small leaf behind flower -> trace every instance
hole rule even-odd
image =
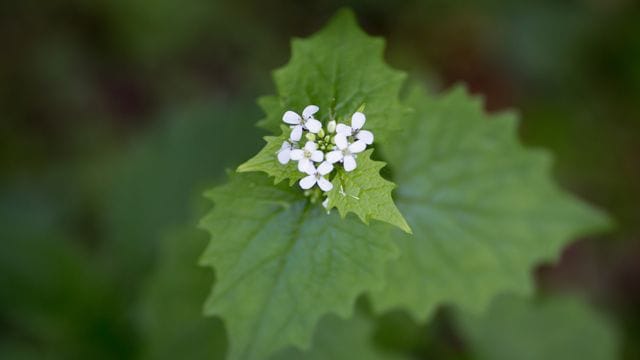
[[[334,187],[328,194],[328,209],[336,207],[343,218],[350,212],[355,213],[363,222],[368,223],[370,219],[376,219],[394,225],[406,232],[411,234],[411,229],[394,203],[391,194],[396,185],[382,178],[379,172],[386,164],[382,162],[375,161],[370,158],[373,150],[368,150],[357,156],[358,168],[351,172],[339,171],[333,180]]]
[[[283,143],[288,139],[290,131],[286,126],[281,125],[282,134],[279,136],[267,136],[263,139],[268,143],[256,155],[242,164],[237,169],[238,172],[246,172],[259,171],[267,173],[270,176],[274,177],[274,183],[277,184],[284,180],[288,180],[289,185],[292,186],[300,179],[307,175],[298,170],[296,161],[290,161],[285,165],[279,163],[277,159],[277,154],[280,150]]]

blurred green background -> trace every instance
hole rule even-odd
[[[575,293],[617,324],[622,338],[621,355],[626,359],[640,359],[640,4],[633,0],[534,1],[348,1],[344,2],[163,0],[21,0],[0,3],[0,329],[0,359],[41,358],[92,359],[135,358],[204,358],[223,353],[227,343],[220,320],[200,318],[201,305],[214,278],[210,270],[194,266],[207,236],[194,228],[198,218],[209,206],[200,196],[204,189],[223,181],[225,172],[259,149],[261,132],[252,126],[262,115],[254,99],[274,91],[269,72],[288,61],[290,37],[305,37],[318,30],[339,7],[350,5],[368,33],[387,38],[387,61],[437,91],[461,81],[486,99],[488,111],[516,108],[522,116],[521,136],[526,145],[549,148],[556,154],[555,173],[559,183],[593,204],[611,212],[618,229],[604,236],[579,240],[569,247],[556,265],[543,265],[536,271],[540,298]],[[376,341],[380,346],[425,358],[474,359],[472,347],[457,334],[446,308],[428,325],[415,325],[401,313],[376,318]]]

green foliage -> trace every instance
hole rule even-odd
[[[498,293],[507,291],[525,293],[531,290],[530,269],[538,263],[555,259],[561,248],[577,236],[607,227],[607,217],[558,189],[550,179],[550,155],[542,151],[526,149],[516,140],[516,118],[510,114],[486,116],[478,100],[469,97],[463,89],[458,88],[434,99],[419,90],[414,91],[409,100],[416,112],[405,124],[405,133],[384,149],[398,185],[397,203],[415,232],[413,237],[396,236],[402,256],[387,268],[387,286],[383,291],[372,294],[373,305],[380,311],[405,306],[417,319],[425,319],[439,303],[454,303],[465,309],[480,310]]]
[[[190,231],[166,236],[167,230],[194,219],[188,199],[197,196],[228,168],[256,153],[261,143],[249,127],[260,114],[227,112],[227,108],[252,109],[247,95],[265,87],[264,67],[284,62],[288,55],[282,33],[305,34],[332,11],[338,2],[253,2],[249,12],[246,2],[147,0],[84,1],[68,0],[41,2],[28,0],[2,3],[0,35],[11,39],[11,54],[0,59],[0,132],[0,244],[0,359],[123,359],[145,357],[219,358],[224,328],[219,318],[202,318],[199,313],[206,286],[211,284],[211,269],[194,267],[194,255],[203,248],[201,238]],[[588,289],[619,315],[626,329],[625,359],[640,359],[639,318],[632,283],[617,280],[636,274],[638,253],[633,240],[638,238],[640,187],[637,159],[640,101],[640,13],[633,1],[597,2],[436,2],[402,2],[358,1],[356,5],[367,25],[376,32],[392,34],[392,50],[387,54],[394,64],[415,70],[430,83],[438,83],[438,73],[473,81],[477,90],[486,91],[493,108],[512,101],[524,105],[524,141],[551,148],[558,161],[553,173],[614,213],[620,228],[615,241],[579,243],[570,263],[590,275]],[[406,350],[413,358],[460,359],[459,353],[441,352],[432,356],[430,347],[459,347],[458,331],[452,332],[441,315],[426,329],[399,309],[405,320],[377,325],[384,333],[375,343]],[[517,325],[548,317],[535,310],[525,319],[505,304],[505,325],[491,327],[484,316],[480,335],[496,335],[489,341],[469,341],[469,350],[493,358],[487,349],[524,343],[515,336],[526,337],[528,349],[539,349],[551,327],[568,328],[572,318],[556,313],[558,319],[527,333]],[[318,324],[311,354],[328,352],[329,343],[346,353],[354,347],[353,358],[374,358],[374,354],[360,355],[367,327],[326,315]],[[218,99],[218,106],[177,112],[158,130],[158,116],[168,108],[193,108],[187,102],[195,98]],[[381,174],[393,182],[396,164],[380,155],[386,143],[376,141],[373,159],[388,162]],[[288,107],[278,95],[259,100],[269,115]],[[590,343],[603,345],[577,328],[570,330]],[[569,279],[570,287],[584,285],[582,277]],[[499,307],[491,309],[492,324],[502,313]],[[336,342],[316,340],[336,333]],[[136,309],[140,295],[145,297],[141,307]],[[278,117],[270,129],[278,131]],[[152,286],[140,290],[149,278]],[[329,317],[335,326],[324,326]]]
[[[274,73],[279,95],[260,99],[268,117],[259,124],[282,135],[266,138],[268,144],[257,155],[239,167],[238,172],[264,172],[275,178],[274,185],[263,175],[253,173],[232,175],[229,183],[206,194],[216,204],[201,225],[211,233],[211,242],[202,258],[202,264],[215,268],[218,279],[204,312],[222,317],[229,333],[231,358],[261,358],[290,345],[305,348],[318,319],[326,313],[348,314],[358,293],[369,292],[376,311],[405,307],[416,319],[424,320],[438,304],[452,303],[469,310],[481,310],[498,292],[527,292],[531,289],[530,268],[539,262],[554,259],[562,247],[576,236],[608,225],[608,218],[559,190],[552,182],[549,173],[550,157],[544,152],[524,149],[516,139],[516,118],[510,114],[486,116],[480,104],[459,88],[435,100],[417,89],[407,102],[416,110],[410,114],[396,100],[402,77],[381,62],[382,41],[365,36],[356,26],[352,13],[341,11],[319,35],[294,42],[291,63]],[[335,206],[342,217],[326,213],[316,202],[308,200],[294,183],[301,177],[294,164],[280,165],[275,156],[290,130],[281,124],[281,116],[288,109],[299,111],[308,104],[317,104],[340,121],[366,103],[367,127],[374,131],[399,188],[396,195],[400,210],[407,215],[411,229],[392,200],[391,192],[396,186],[379,175],[385,163],[371,160],[373,149],[358,155],[359,168],[348,174],[339,169],[328,196],[330,209]],[[370,218],[387,222],[415,236],[403,234],[375,221],[368,226]],[[402,257],[384,267],[396,254],[396,243],[400,246]],[[365,224],[346,214],[353,211]]]
[[[287,179],[289,180],[289,185],[294,185],[294,183],[306,175],[298,170],[296,162],[291,161],[285,165],[280,164],[277,159],[276,155],[284,141],[288,140],[290,131],[286,126],[281,125],[282,134],[279,136],[268,136],[264,138],[267,143],[256,155],[238,167],[237,171],[242,172],[263,171],[275,178],[274,182],[277,183]]]
[[[368,224],[370,219],[374,219],[386,222],[396,226],[406,232],[411,234],[411,229],[393,202],[391,192],[396,186],[391,182],[384,179],[379,175],[379,171],[386,165],[382,162],[375,161],[370,158],[373,150],[368,150],[358,156],[358,168],[351,173],[340,170],[333,180],[334,187],[328,194],[328,208],[336,207],[343,218],[350,212],[354,212],[363,222]]]
[[[229,336],[229,358],[263,358],[275,351],[290,345],[306,348],[316,323],[321,316],[331,312],[346,317],[350,315],[356,297],[362,292],[380,288],[382,283],[384,263],[397,256],[396,248],[390,237],[384,235],[390,228],[377,222],[367,226],[352,216],[342,219],[336,214],[327,215],[321,207],[308,201],[298,189],[282,184],[274,186],[267,176],[259,173],[233,174],[227,184],[209,191],[207,195],[215,204],[213,211],[203,219],[201,226],[211,233],[211,241],[200,262],[215,268],[217,281],[205,308],[207,315],[218,315],[224,319]]]
[[[533,302],[513,297],[502,296],[496,299],[483,316],[465,314],[458,316],[458,323],[475,356],[480,360],[509,360],[513,359],[530,360],[544,359],[549,360],[612,360],[618,358],[618,343],[617,334],[610,322],[581,301],[571,298],[552,298],[539,302]]]

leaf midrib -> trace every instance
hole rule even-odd
[[[276,288],[280,288],[282,285],[282,275],[288,267],[290,263],[290,255],[292,251],[300,242],[298,241],[300,230],[305,218],[307,217],[311,204],[309,201],[305,201],[304,207],[301,212],[290,235],[290,240],[288,245],[282,252],[284,259],[280,263],[279,268],[276,273],[275,277],[276,281],[267,298],[267,302],[263,307],[263,309],[271,308],[274,297],[273,295]],[[261,333],[264,326],[264,319],[267,312],[268,311],[262,310],[256,324],[253,328],[252,334],[249,338],[250,340],[243,355],[244,358],[251,358],[246,354],[251,354],[255,345],[255,340],[258,333]],[[292,308],[291,314],[288,318],[278,330],[273,332],[274,335],[278,335],[282,329],[289,324],[295,313]],[[293,305],[297,307],[297,303]]]

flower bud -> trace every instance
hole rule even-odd
[[[332,134],[335,133],[336,127],[336,122],[337,121],[333,120],[329,122],[327,126],[328,133]]]
[[[318,133],[317,134],[319,138],[323,138],[325,135],[325,133],[323,129],[320,129]]]
[[[315,141],[316,139],[316,138],[315,134],[311,133],[307,133],[305,136],[308,141]]]

